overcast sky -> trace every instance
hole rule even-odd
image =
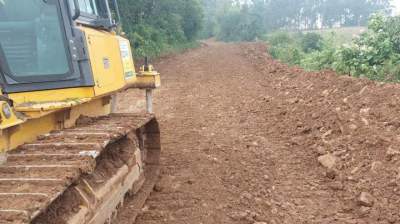
[[[395,8],[396,15],[399,15],[400,13],[400,0],[391,0],[393,1],[393,5],[397,8]]]

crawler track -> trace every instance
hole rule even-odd
[[[137,194],[143,185],[152,190],[158,171],[158,167],[160,147],[160,138],[158,124],[153,115],[114,114],[109,116],[88,120],[75,128],[58,131],[40,137],[38,141],[24,145],[9,154],[6,163],[0,165],[0,223],[58,223],[103,223],[112,219],[116,209],[123,201],[126,193]],[[138,195],[138,204],[144,203],[142,196]]]

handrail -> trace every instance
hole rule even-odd
[[[121,17],[119,9],[119,6],[117,0],[113,0],[115,9],[117,16],[118,20],[117,24],[120,24],[121,22]]]

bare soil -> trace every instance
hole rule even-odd
[[[200,48],[163,59],[155,63],[162,76],[163,87],[155,92],[155,109],[161,125],[162,137],[162,176],[135,223],[140,224],[263,224],[325,223],[334,224],[377,224],[400,223],[400,122],[398,118],[400,111],[400,85],[379,83],[337,75],[332,72],[309,73],[295,67],[291,68],[270,58],[264,45],[260,43],[230,44],[207,42]],[[120,95],[120,111],[132,111],[144,106],[143,96],[136,91],[129,91]],[[119,223],[134,223],[127,218]]]

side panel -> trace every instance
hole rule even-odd
[[[90,61],[93,73],[95,85],[94,90],[96,96],[102,95],[116,91],[120,90],[125,86],[125,82],[123,64],[120,50],[119,37],[113,33],[97,30],[85,27],[81,27],[82,31],[85,33],[89,54]]]
[[[70,99],[92,98],[94,95],[93,87],[83,87],[79,88],[73,88],[61,89],[41,91],[29,92],[13,93],[8,95],[9,98],[13,100],[15,104],[31,103],[36,102],[34,103],[43,102],[49,102],[62,101]]]

